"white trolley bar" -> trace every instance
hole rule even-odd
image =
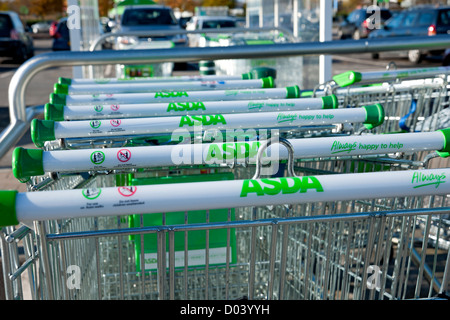
[[[206,182],[184,183],[161,185],[132,186],[37,192],[0,191],[3,208],[0,220],[0,226],[8,226],[35,221],[64,219],[71,218],[154,213],[214,209],[235,207],[293,204],[326,201],[337,201],[430,195],[445,195],[450,193],[449,168],[368,173],[293,177]],[[173,195],[177,195],[176,202]]]
[[[117,94],[122,93],[140,93],[164,91],[194,91],[217,90],[247,89],[260,88],[274,88],[273,77],[266,77],[268,78],[243,80],[223,80],[201,81],[192,81],[160,83],[132,83],[132,85],[127,83],[99,84],[89,84],[73,86],[71,85],[55,84],[54,88],[54,92],[58,94],[77,95],[100,94],[104,94],[113,93]]]
[[[252,113],[230,114],[224,115],[220,114],[192,116],[143,118],[135,118],[104,120],[78,121],[58,121],[33,119],[31,126],[32,139],[36,146],[42,147],[46,141],[52,141],[63,138],[103,137],[154,134],[180,134],[180,132],[199,132],[210,129],[224,130],[231,129],[245,129],[250,128],[256,130],[270,128],[297,128],[303,126],[348,123],[362,123],[370,129],[384,123],[384,111],[382,105],[376,104],[358,108],[344,109],[312,110],[281,112],[263,112],[256,115]]]
[[[29,180],[31,176],[43,175],[50,172],[85,172],[111,170],[126,170],[130,169],[164,167],[178,165],[203,165],[208,164],[215,165],[247,161],[255,164],[257,152],[264,141],[251,141],[212,143],[203,143],[115,148],[45,151],[41,149],[27,149],[19,147],[14,150],[12,162],[14,175],[20,181],[25,182]],[[371,135],[294,139],[287,139],[292,146],[295,159],[383,154],[420,152],[425,151],[437,151],[442,157],[446,157],[450,147],[448,143],[450,136],[450,128],[434,132],[389,134],[381,135]],[[288,159],[288,151],[277,143],[268,147],[263,161],[275,161]]]
[[[168,103],[132,104],[111,104],[67,106],[51,104],[45,104],[45,119],[58,121],[71,120],[110,119],[127,118],[150,117],[173,116],[187,114],[216,114],[260,112],[275,111],[288,111],[314,109],[333,109],[338,108],[338,102],[336,96],[332,95],[318,98],[305,98],[258,100],[216,101],[208,101]]]
[[[298,86],[289,86],[291,87],[279,88],[240,89],[234,90],[218,90],[196,91],[187,91],[183,90],[170,92],[166,91],[161,91],[145,93],[118,93],[86,95],[71,95],[51,93],[49,101],[53,104],[64,105],[88,105],[111,104],[126,104],[149,103],[172,102],[216,101],[221,101],[225,100],[230,101],[239,100],[262,99],[287,99],[300,97],[300,90]]]

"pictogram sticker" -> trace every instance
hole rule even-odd
[[[97,120],[92,120],[94,121],[90,121],[90,126],[94,129],[98,129],[101,125],[101,121]]]
[[[95,199],[99,197],[101,193],[101,189],[93,188],[87,188],[89,189],[84,189],[82,190],[82,194],[86,199],[91,200]]]
[[[127,149],[122,149],[117,152],[117,157],[120,162],[126,162],[130,160],[131,156],[131,152]]]
[[[110,124],[114,127],[116,127],[120,126],[121,122],[121,120],[119,119],[113,119],[115,120],[110,120]]]
[[[123,187],[119,187],[118,190],[119,194],[120,194],[125,197],[129,197],[135,194],[137,190],[137,187],[133,186],[125,186]]]
[[[105,154],[101,151],[95,151],[91,153],[90,158],[91,162],[94,164],[98,165],[104,162],[105,158]]]
[[[115,104],[111,105],[111,107],[110,107],[112,111],[118,111],[120,107],[119,105],[113,105]]]

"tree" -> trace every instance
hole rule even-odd
[[[195,7],[201,5],[201,1],[199,0],[164,0],[164,4],[174,9],[176,8],[180,9],[181,12],[186,11],[194,12]]]
[[[42,18],[48,15],[56,14],[60,14],[63,13],[63,0],[31,0],[30,5],[30,13],[33,14],[37,15]]]

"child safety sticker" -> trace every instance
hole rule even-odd
[[[137,187],[133,186],[126,186],[122,187],[119,187],[118,190],[119,194],[125,197],[129,197],[135,194],[137,190]]]
[[[130,150],[126,149],[122,149],[117,152],[117,158],[120,162],[124,163],[129,161],[131,157],[131,153]]]

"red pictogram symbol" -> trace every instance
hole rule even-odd
[[[118,105],[111,105],[110,107],[112,111],[115,111],[119,110],[120,106]]]
[[[126,162],[130,160],[131,156],[131,152],[127,149],[122,149],[117,152],[117,157],[120,162]]]
[[[121,120],[119,119],[113,119],[115,120],[110,120],[110,124],[114,127],[116,127],[120,126],[121,122]]]
[[[129,197],[135,194],[137,190],[137,187],[133,186],[123,186],[125,187],[120,187],[119,186],[118,191],[122,196],[126,197]]]

